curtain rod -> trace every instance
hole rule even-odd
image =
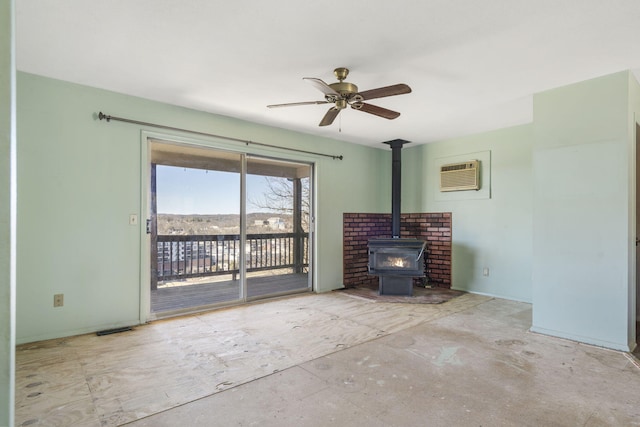
[[[203,132],[152,123],[130,119],[105,114],[99,111],[98,116],[99,120],[105,120],[109,122],[112,120],[141,125],[177,131],[211,137],[222,139],[230,141],[243,143],[247,145],[254,145],[285,150],[290,151],[327,157],[334,159],[343,160],[343,155],[333,155],[309,151],[292,148],[284,147],[242,139],[224,136]]]

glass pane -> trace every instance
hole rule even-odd
[[[305,291],[309,289],[309,227],[311,192],[310,165],[300,164],[252,157],[247,159],[247,244],[245,249],[247,273],[247,297],[252,298],[292,292]]]
[[[170,150],[163,150],[166,144],[154,145],[153,159],[174,164],[156,164],[152,166],[155,194],[155,234],[152,242],[152,258],[157,260],[154,285],[152,276],[151,295],[151,311],[155,313],[163,312],[188,311],[194,308],[239,300],[241,295],[241,286],[239,274],[240,234],[240,155],[204,149],[184,148],[183,152],[166,154]],[[182,148],[173,145],[171,149]]]
[[[415,255],[411,254],[386,253],[380,252],[376,258],[376,268],[381,269],[390,269],[394,268],[401,269],[411,268],[411,269],[415,268]]]

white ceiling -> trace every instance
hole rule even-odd
[[[378,147],[382,141],[400,138],[419,144],[532,121],[532,94],[545,90],[627,69],[640,70],[640,0],[411,0],[407,1],[359,0],[234,0],[16,0],[18,70],[287,129]],[[414,90],[409,94],[372,100],[373,104],[403,113],[398,119],[388,120],[350,109],[343,111],[331,127],[317,126],[329,106],[317,105],[268,109],[267,104],[320,100],[324,96],[301,77],[317,77],[328,83],[334,82],[333,69],[343,66],[352,70],[347,80],[364,90],[405,82]],[[104,111],[117,117],[120,111]]]

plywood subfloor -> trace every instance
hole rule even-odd
[[[185,425],[192,427],[233,426],[281,427],[285,426],[308,427],[342,426],[355,427],[423,426],[436,427],[468,426],[569,427],[628,427],[640,425],[640,364],[628,354],[528,332],[531,322],[531,306],[520,302],[492,299],[481,304],[332,353],[164,412],[131,423],[128,427],[170,427]]]
[[[405,304],[380,304],[338,293],[323,294],[308,294],[156,322],[136,328],[132,331],[98,337],[94,334],[22,345],[16,350],[16,425],[79,426],[116,426],[185,404],[292,367],[426,322],[469,309],[491,298],[468,294],[439,305]]]

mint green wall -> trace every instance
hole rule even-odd
[[[629,151],[629,168],[632,173],[629,189],[629,219],[630,223],[629,228],[631,232],[629,237],[631,250],[629,252],[629,295],[628,310],[630,314],[629,321],[628,339],[630,343],[634,343],[637,332],[636,329],[636,322],[640,322],[640,293],[638,288],[637,265],[637,261],[640,255],[635,244],[636,237],[639,237],[638,222],[640,211],[637,209],[640,202],[637,195],[640,188],[639,182],[640,178],[637,168],[640,163],[640,153],[637,148],[640,143],[640,102],[640,85],[633,74],[629,73],[629,126],[628,130],[630,150]]]
[[[16,165],[15,112],[15,34],[14,1],[1,0],[0,5],[0,426],[12,426],[14,421],[15,343],[15,278],[16,190],[15,186],[16,180],[15,169]]]
[[[408,144],[403,153],[403,189],[402,198],[403,212],[452,212],[452,288],[522,301],[531,302],[531,253],[532,247],[531,218],[531,158],[532,136],[531,125],[523,125],[456,139],[412,147]],[[445,194],[439,192],[439,164],[446,163],[450,159],[454,162],[477,158],[489,158],[481,163],[481,168],[490,178],[483,180],[483,191],[491,189],[483,196],[474,191],[468,191]],[[489,268],[489,276],[483,276],[483,268]]]
[[[453,220],[453,287],[468,291],[533,302],[533,331],[627,351],[634,346],[636,312],[635,259],[635,126],[640,106],[640,87],[629,71],[615,74],[534,95],[534,120],[531,124],[405,149],[403,156],[403,211],[451,211]],[[470,191],[449,196],[438,192],[438,165],[448,158],[457,161],[485,156],[490,151],[490,198]],[[489,268],[489,277],[481,275],[484,267]]]
[[[385,151],[268,127],[23,73],[18,73],[18,136],[19,140],[18,219],[17,338],[20,343],[134,324],[146,318],[140,311],[140,276],[141,240],[146,238],[139,227],[127,225],[129,214],[138,213],[144,219],[141,183],[142,172],[141,132],[159,130],[124,123],[99,121],[93,115],[100,111],[113,115],[265,143],[345,156],[343,161],[316,156],[297,155],[290,152],[229,143],[211,138],[200,138],[202,144],[217,147],[226,147],[279,157],[316,162],[317,185],[316,284],[319,291],[327,291],[342,286],[342,212],[379,211],[385,206],[378,189],[388,191],[384,176],[388,175]],[[53,308],[53,296],[57,293],[65,293],[64,308]],[[194,139],[193,135],[178,135]]]
[[[533,330],[539,332],[622,350],[629,350],[629,280],[632,231],[628,215],[632,211],[629,190],[631,181],[628,90],[630,73],[623,72],[552,90],[534,96],[533,207]]]

